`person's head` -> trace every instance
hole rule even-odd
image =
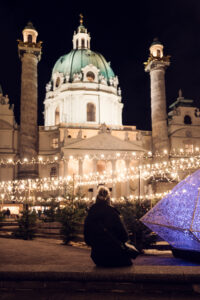
[[[108,188],[104,186],[100,186],[98,189],[97,193],[96,202],[97,203],[106,201],[105,202],[108,204],[110,204],[110,192]]]

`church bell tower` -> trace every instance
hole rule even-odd
[[[151,89],[151,109],[152,131],[152,146],[154,155],[157,152],[161,153],[165,150],[169,151],[169,144],[167,124],[166,98],[165,87],[165,70],[170,64],[169,56],[164,56],[163,51],[163,45],[155,38],[150,47],[150,55],[147,62],[145,64],[145,71],[150,73]]]
[[[21,91],[20,114],[20,129],[19,148],[19,152],[20,160],[28,159],[30,161],[37,158],[38,150],[38,135],[37,112],[37,104],[38,98],[37,91],[38,87],[37,80],[37,65],[40,60],[41,56],[41,42],[37,42],[37,37],[38,33],[33,26],[31,22],[29,22],[22,32],[23,36],[23,41],[19,40],[18,43],[18,53],[21,60],[22,65],[21,78]],[[38,166],[35,164],[26,165],[28,164],[19,165],[18,174],[18,179],[30,178],[34,178],[38,177]]]

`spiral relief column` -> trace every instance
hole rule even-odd
[[[41,56],[41,42],[37,42],[37,36],[38,34],[30,21],[23,31],[23,41],[18,41],[18,50],[19,56],[21,60],[22,65],[21,78],[21,92],[20,115],[20,125],[19,148],[19,152],[20,160],[24,161],[24,158],[30,160],[33,158],[37,159],[38,151],[38,126],[37,122],[38,104],[37,105],[38,97],[37,68],[38,61],[39,63]],[[30,178],[34,178],[38,177],[38,165],[29,165],[20,165],[18,169],[18,179]]]
[[[161,153],[164,150],[169,150],[169,144],[167,124],[166,96],[165,89],[165,70],[170,64],[169,56],[163,56],[163,46],[156,38],[150,47],[150,55],[148,60],[145,64],[145,71],[150,73],[151,89],[151,109],[152,131],[152,149],[154,154],[157,152]]]

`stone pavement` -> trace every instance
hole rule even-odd
[[[97,268],[90,258],[90,249],[63,245],[61,241],[45,239],[37,239],[33,241],[28,241],[12,239],[0,238],[0,299],[14,299],[14,293],[21,293],[18,298],[25,299],[35,299],[37,293],[44,296],[42,299],[65,299],[66,291],[71,297],[66,299],[92,299],[91,297],[83,298],[83,295],[95,293],[95,300],[103,293],[103,298],[108,299],[122,299],[119,297],[131,294],[131,299],[200,299],[200,265],[174,258],[170,251],[160,251],[150,250],[136,259],[132,267],[116,268]],[[35,295],[34,297],[23,295],[28,291]],[[155,293],[159,297],[151,298]],[[114,294],[117,298],[111,298]],[[77,298],[77,292],[79,292],[79,297]],[[10,294],[10,298],[5,297]],[[45,297],[49,293],[49,297]],[[105,297],[109,294],[109,298]]]

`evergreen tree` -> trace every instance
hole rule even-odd
[[[18,221],[18,225],[19,227],[14,234],[15,237],[20,238],[26,240],[31,240],[34,238],[36,231],[36,218],[37,220],[36,214],[35,212],[31,212],[28,210],[28,206],[26,206],[26,207],[23,211],[22,215]]]

